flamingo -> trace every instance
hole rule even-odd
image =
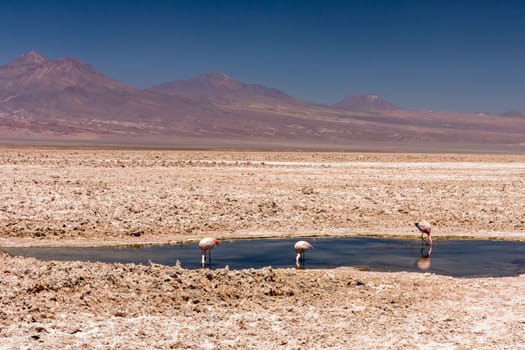
[[[296,267],[300,267],[301,265],[301,260],[304,264],[304,252],[309,249],[313,248],[313,245],[305,241],[299,241],[295,243],[294,247],[296,254],[297,252],[296,261]]]
[[[210,237],[205,237],[207,238],[203,238],[199,243],[199,245],[202,255],[202,262],[201,260],[202,267],[204,267],[206,262],[206,251],[208,251],[209,258],[209,262],[211,265],[211,251],[214,247],[219,245],[220,241],[214,238]]]
[[[428,243],[426,243],[430,246],[432,246],[431,230],[431,226],[430,223],[424,220],[416,223],[415,224],[415,225],[421,233],[421,239],[424,240],[424,234],[426,234],[428,239]]]

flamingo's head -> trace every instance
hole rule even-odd
[[[220,245],[220,241],[216,239],[214,241],[215,245],[218,245],[216,246]]]

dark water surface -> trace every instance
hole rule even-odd
[[[428,247],[422,245],[419,239],[394,239],[362,237],[350,238],[307,238],[315,247],[306,253],[305,268],[330,268],[342,266],[362,267],[374,271],[425,271],[457,277],[467,277],[510,276],[525,273],[525,243],[505,241],[469,240],[435,240],[430,257],[425,257],[428,253]],[[150,261],[158,264],[175,265],[177,258],[185,268],[199,268],[201,256],[197,243],[189,245],[173,245],[109,247],[57,248],[8,248],[3,250],[15,255],[29,256],[44,260],[72,260],[146,264]],[[271,267],[295,267],[294,243],[299,239],[294,239],[269,239],[224,241],[212,251],[212,268],[222,268],[227,265],[232,269]]]

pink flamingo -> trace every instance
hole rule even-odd
[[[202,254],[202,258],[201,263],[203,268],[204,267],[206,262],[206,251],[208,251],[209,258],[209,262],[211,265],[211,251],[214,247],[219,245],[220,241],[214,238],[210,237],[205,237],[207,238],[203,238],[199,243],[199,246]]]
[[[432,246],[431,230],[431,226],[429,222],[422,220],[424,221],[422,221],[415,223],[415,225],[421,233],[421,239],[424,240],[424,234],[426,234],[428,239],[428,245]]]
[[[300,267],[301,266],[301,262],[304,263],[304,252],[309,249],[313,248],[313,245],[305,241],[299,241],[295,243],[294,247],[296,254],[297,252],[296,261],[296,267]]]

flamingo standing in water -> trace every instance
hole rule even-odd
[[[203,268],[204,267],[206,262],[206,253],[208,250],[209,262],[211,265],[211,251],[214,247],[219,245],[220,241],[214,238],[210,237],[205,237],[207,238],[203,238],[199,243],[199,246],[202,254],[202,258],[201,263]]]
[[[313,248],[313,246],[309,243],[305,241],[299,241],[295,243],[294,247],[296,254],[297,252],[296,261],[296,267],[300,267],[301,266],[301,262],[304,263],[304,252],[309,249]]]
[[[422,221],[415,223],[415,225],[421,233],[421,239],[424,240],[424,234],[428,235],[427,236],[428,242],[427,244],[430,246],[432,246],[431,230],[431,226],[429,222],[422,220],[424,221]]]

